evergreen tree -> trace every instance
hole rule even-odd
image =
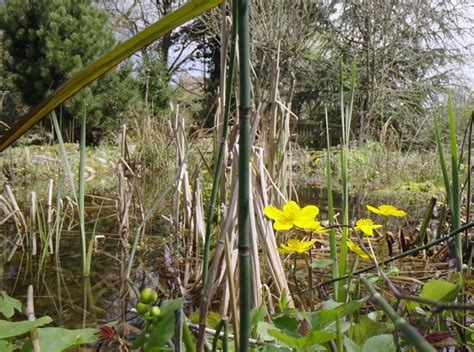
[[[115,42],[112,29],[108,26],[106,12],[91,6],[91,0],[8,0],[4,6],[0,7],[0,27],[4,32],[4,44],[7,54],[5,61],[5,70],[10,73],[14,85],[18,90],[24,103],[29,106],[34,106],[62,84],[79,72],[87,65],[114,46]],[[129,75],[128,66],[122,66],[85,89],[65,103],[62,112],[63,119],[73,124],[82,114],[82,105],[86,104],[90,125],[88,130],[102,130],[122,116],[128,108],[128,102],[138,99],[137,85]]]

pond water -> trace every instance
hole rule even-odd
[[[48,315],[52,317],[55,325],[70,328],[78,328],[86,326],[95,326],[120,319],[122,310],[121,288],[125,285],[119,264],[125,260],[118,255],[117,219],[115,209],[110,208],[109,214],[101,213],[102,221],[97,228],[99,236],[94,250],[91,278],[81,279],[81,265],[79,232],[63,230],[59,254],[46,255],[43,267],[39,267],[41,255],[32,256],[30,250],[18,250],[10,262],[1,261],[4,267],[0,269],[0,289],[4,289],[9,293],[26,303],[27,286],[33,283],[35,292],[35,309],[37,317]],[[176,279],[176,268],[183,262],[182,253],[172,253],[171,245],[165,245],[173,240],[164,230],[155,226],[153,230],[148,232],[135,262],[132,279],[138,288],[148,286],[159,287],[162,292],[167,292],[169,296],[179,296],[180,292]],[[376,198],[369,192],[363,190],[351,195],[351,217],[367,216],[366,205],[392,204],[407,211],[407,218],[394,222],[407,230],[418,224],[424,216],[430,197],[420,195],[411,197],[407,203],[407,198],[392,194],[384,198],[379,196]],[[298,189],[299,204],[317,204],[321,209],[320,219],[325,219],[327,192],[322,189],[305,187]],[[199,297],[199,287],[188,293],[188,303],[196,308]],[[126,318],[133,323],[136,315],[129,311],[135,303],[132,299],[125,308],[128,313]],[[337,211],[341,212],[342,196],[336,193],[334,199]],[[95,209],[90,205],[87,218],[95,218]],[[3,234],[15,230],[7,224],[2,226]],[[88,227],[88,231],[92,231],[93,222]],[[133,238],[134,232],[129,234]]]

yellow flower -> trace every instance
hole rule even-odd
[[[364,259],[369,259],[369,256],[363,251],[361,247],[355,244],[351,241],[348,241],[346,242],[349,249],[360,257]]]
[[[318,221],[314,221],[312,225],[304,228],[306,229],[314,232],[321,233],[325,233],[329,231],[330,230],[321,225],[322,224]]]
[[[282,253],[287,253],[292,252],[303,253],[309,250],[313,245],[316,241],[315,239],[310,241],[301,241],[297,239],[289,239],[286,245],[282,243],[279,249],[278,247],[278,251]]]
[[[377,208],[367,205],[367,209],[373,212],[373,213],[385,216],[405,217],[406,213],[406,212],[402,210],[400,210],[393,206],[389,205],[381,205]]]
[[[361,219],[356,222],[356,224],[355,229],[361,231],[368,236],[373,236],[373,229],[377,229],[382,227],[382,225],[374,224],[374,222],[370,219]]]
[[[312,226],[315,221],[315,217],[319,214],[319,208],[313,205],[310,205],[303,208],[299,207],[296,202],[290,201],[283,206],[283,211],[271,206],[264,207],[264,214],[269,218],[275,220],[274,227],[275,230],[288,230],[295,226],[302,228],[307,228]]]

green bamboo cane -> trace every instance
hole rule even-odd
[[[392,321],[396,327],[404,333],[406,338],[416,347],[417,351],[426,352],[435,352],[436,350],[419,332],[404,319],[396,313],[394,309],[390,305],[382,296],[379,292],[377,292],[370,282],[366,279],[364,275],[361,275],[360,278],[363,283],[374,299],[379,305],[385,313]]]
[[[452,96],[450,92],[448,99],[448,110],[449,124],[450,146],[451,162],[452,176],[452,202],[451,206],[452,218],[452,225],[454,230],[458,230],[461,225],[460,210],[460,186],[459,167],[459,163],[456,139],[455,124],[452,100]],[[460,232],[454,238],[456,254],[456,269],[458,272],[462,272],[462,236]]]
[[[238,23],[239,45],[240,81],[239,134],[239,215],[238,219],[239,239],[238,249],[239,255],[240,310],[240,352],[247,352],[249,347],[250,327],[251,288],[250,261],[250,244],[249,207],[249,199],[250,171],[249,167],[250,155],[250,123],[251,101],[250,62],[249,10],[249,0],[238,0]]]
[[[330,138],[328,120],[328,113],[326,107],[325,111],[326,133],[327,142],[326,165],[327,186],[328,198],[328,217],[329,225],[332,226],[334,225],[334,206],[332,188],[331,162],[330,159]],[[336,230],[335,228],[332,228],[329,233],[330,249],[330,255],[334,262],[331,266],[331,273],[333,279],[339,277],[338,258],[337,253]],[[338,292],[339,282],[335,281],[334,284],[334,289],[333,296],[336,301],[338,297]]]

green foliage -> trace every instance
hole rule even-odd
[[[429,299],[435,301],[452,302],[455,300],[460,289],[460,286],[449,282],[444,280],[437,280],[433,279],[428,281],[424,286],[419,296],[421,298]]]
[[[42,351],[55,352],[60,352],[72,347],[78,347],[84,344],[89,344],[97,342],[98,338],[97,337],[98,329],[89,328],[85,329],[70,330],[61,328],[40,328],[38,331],[39,338]]]
[[[365,342],[361,352],[377,352],[381,351],[388,352],[396,352],[397,350],[394,340],[393,335],[380,335],[374,336],[370,338]]]
[[[23,307],[20,301],[9,296],[8,297],[7,293],[4,291],[1,292],[0,301],[0,313],[4,315],[7,319],[9,319],[14,315],[14,311],[22,312],[23,311]]]
[[[133,344],[132,349],[138,349],[143,348],[144,351],[153,351],[162,349],[173,336],[175,327],[175,314],[176,310],[180,309],[183,303],[182,297],[177,299],[163,301],[160,306],[161,314],[147,320],[147,324],[142,332]]]
[[[0,339],[3,339],[21,335],[27,333],[33,329],[50,323],[52,320],[50,317],[46,316],[33,321],[25,321],[11,322],[4,320],[0,320]]]
[[[367,316],[363,316],[357,324],[352,325],[349,331],[349,335],[352,336],[354,343],[360,346],[363,346],[364,342],[370,338],[377,335],[382,334],[386,334],[392,332],[394,328],[393,324],[389,323],[385,323],[378,320],[373,320]]]
[[[142,96],[145,101],[148,112],[156,116],[160,116],[162,112],[168,108],[170,96],[170,90],[169,86],[170,76],[166,66],[166,62],[161,59],[160,55],[156,51],[148,50],[143,56],[140,64],[138,68],[138,79]]]
[[[34,0],[10,0],[0,10],[0,27],[4,30],[5,46],[7,53],[5,67],[11,76],[16,89],[20,92],[23,103],[29,106],[36,105],[55,89],[79,72],[88,64],[106,51],[111,49],[115,42],[112,30],[107,24],[106,13],[92,6],[90,0],[69,1],[65,0],[38,1]],[[86,103],[90,119],[93,123],[90,128],[112,122],[124,113],[128,103],[138,97],[136,87],[128,75],[129,68],[124,66],[85,89],[65,104],[62,111],[63,118],[71,123],[80,116],[82,102]]]
[[[0,320],[0,351],[12,351],[13,347],[8,341],[4,340],[19,336],[28,333],[36,328],[42,350],[50,352],[59,352],[74,346],[78,347],[86,343],[94,343],[98,340],[97,335],[98,329],[87,329],[69,330],[61,328],[39,328],[52,322],[52,320],[49,316],[45,316],[32,321],[17,321],[13,322],[5,320]],[[11,297],[3,290],[0,299],[0,311],[6,318],[10,318],[14,315],[14,311],[23,312],[24,308],[21,302]],[[23,346],[22,351],[32,351],[32,345],[31,340],[27,340]]]

